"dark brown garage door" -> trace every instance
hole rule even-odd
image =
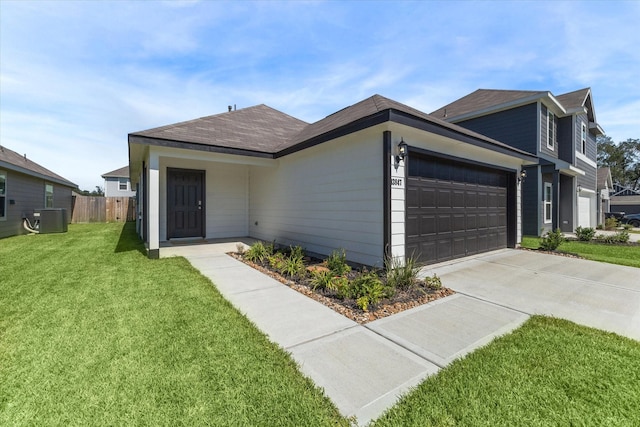
[[[507,195],[508,172],[436,157],[418,155],[413,153],[408,157],[409,161],[406,201],[406,247],[408,256],[412,256],[422,263],[431,263],[443,261],[507,247],[508,234]]]

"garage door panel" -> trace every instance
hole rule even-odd
[[[467,228],[466,220],[466,216],[463,214],[454,214],[452,217],[452,231],[456,232],[461,231],[465,231]]]
[[[407,243],[408,253],[417,251],[416,258],[421,262],[437,262],[506,247],[507,243],[507,173],[481,166],[432,157],[421,157],[413,154],[409,159],[409,175],[407,193]],[[426,173],[429,177],[421,177],[420,173]]]
[[[459,208],[464,209],[465,207],[465,192],[462,190],[453,190],[452,195],[452,202],[451,206],[454,208]]]

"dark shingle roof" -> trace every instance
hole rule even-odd
[[[589,88],[582,89],[571,92],[565,94],[559,95],[556,98],[565,109],[568,110],[584,106],[585,102],[590,90]]]
[[[70,187],[77,188],[77,185],[57,174],[49,170],[27,158],[26,155],[22,155],[1,145],[0,147],[0,167],[3,167],[40,178],[47,179]]]
[[[543,96],[548,92],[542,91],[504,90],[479,89],[437,110],[433,111],[430,115],[437,118],[444,119],[448,117],[455,117],[503,104],[538,95]]]
[[[386,110],[394,110],[405,113],[440,127],[506,150],[512,153],[528,154],[491,138],[437,118],[401,103],[379,95],[374,95],[368,98],[334,113],[316,122],[309,124],[264,105],[260,105],[239,110],[134,133],[129,135],[171,140],[180,143],[190,143],[252,151],[274,155],[285,154],[294,147]]]
[[[123,167],[115,170],[101,175],[102,178],[105,178],[109,177],[118,178],[124,177],[128,178],[129,176],[129,166],[125,166]]]
[[[210,145],[263,152],[273,152],[278,147],[291,140],[292,136],[298,134],[308,123],[262,104],[256,106],[179,123],[134,133],[132,135],[199,144]]]

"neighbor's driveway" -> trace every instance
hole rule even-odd
[[[530,314],[543,314],[567,319],[585,325],[609,331],[640,340],[640,269],[592,261],[511,249],[507,249],[471,258],[425,267],[422,271],[423,275],[437,274],[442,280],[443,285],[461,293]]]

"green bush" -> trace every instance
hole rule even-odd
[[[576,235],[579,241],[591,241],[594,237],[596,232],[594,228],[588,227],[582,228],[584,227],[578,226],[575,231],[576,231]]]
[[[386,291],[385,287],[377,273],[373,271],[369,272],[365,270],[361,273],[353,280],[351,281],[350,286],[352,297],[356,299],[356,304],[364,311],[368,311],[369,307],[378,303],[383,298],[386,296]]]
[[[595,237],[595,240],[602,243],[614,244],[617,243],[628,243],[630,239],[629,231],[625,230],[617,231],[614,235],[608,235],[600,234]]]
[[[275,254],[272,254],[268,256],[268,260],[270,268],[279,272],[281,272],[284,267],[285,263],[285,256],[284,254],[280,252],[276,252]]]
[[[617,228],[618,226],[618,220],[614,217],[608,217],[610,218],[606,218],[604,228],[606,230],[613,230]]]
[[[436,290],[441,288],[442,286],[441,279],[434,273],[435,274],[431,277],[427,277],[424,279],[425,283],[426,286],[432,289]]]
[[[326,264],[327,266],[335,276],[341,276],[345,275],[351,271],[351,267],[346,263],[346,253],[344,249],[340,249],[332,251],[332,252],[326,260]]]
[[[556,250],[565,239],[560,229],[559,228],[554,231],[548,231],[540,240],[539,248],[546,251],[552,251]]]
[[[253,244],[244,254],[245,259],[254,262],[262,262],[272,255],[274,251],[274,247],[273,243],[269,244],[266,244],[261,241],[258,241]]]
[[[399,258],[390,255],[386,255],[384,261],[386,273],[386,282],[388,287],[405,290],[408,289],[416,284],[418,280],[417,276],[421,268],[417,263],[415,259],[407,256],[404,262]]]

